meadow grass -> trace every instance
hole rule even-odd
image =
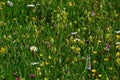
[[[119,0],[14,0],[8,1],[4,0],[0,0],[0,80],[120,80],[120,29],[119,25],[120,21],[120,4]]]

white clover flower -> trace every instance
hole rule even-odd
[[[13,6],[13,3],[12,2],[8,0],[7,3],[9,6]]]
[[[76,35],[78,33],[76,32],[71,32],[71,35]]]
[[[115,33],[120,34],[120,29],[119,31],[115,31]]]
[[[31,65],[38,65],[40,63],[38,62],[31,62]]]
[[[35,46],[31,46],[30,49],[30,51],[35,51],[33,52],[37,51],[38,48]]]
[[[27,7],[35,7],[35,5],[34,4],[31,4],[27,5]]]

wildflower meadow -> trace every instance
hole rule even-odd
[[[120,80],[120,0],[0,0],[0,80]]]

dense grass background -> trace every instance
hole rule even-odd
[[[115,43],[120,41],[120,34],[115,33],[115,31],[119,31],[120,29],[119,25],[120,21],[120,4],[119,0],[30,0],[11,0],[13,6],[9,5],[6,0],[0,0],[0,65],[0,80],[58,80],[120,80],[120,44]],[[32,46],[36,46],[37,51],[31,51],[30,48]],[[34,7],[28,7],[29,3],[35,5]],[[36,63],[34,62],[40,63],[35,65],[31,65],[31,63]]]

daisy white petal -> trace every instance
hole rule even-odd
[[[31,65],[38,65],[40,63],[38,62],[31,62]]]
[[[116,45],[120,44],[120,42],[116,42]]]
[[[31,4],[27,5],[27,7],[35,7],[35,5],[34,4]]]
[[[13,3],[12,2],[8,0],[7,3],[9,6],[13,6]]]
[[[71,32],[71,35],[76,35],[78,33],[76,32]]]
[[[119,31],[115,31],[115,33],[119,34],[120,33],[120,29]]]

